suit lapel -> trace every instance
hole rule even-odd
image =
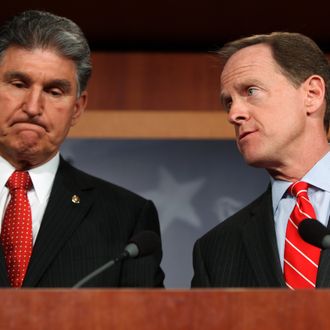
[[[258,279],[260,287],[264,287],[285,286],[278,253],[272,207],[271,191],[269,186],[269,188],[256,202],[251,210],[251,216],[248,220],[243,228],[243,239],[249,259]]]
[[[5,259],[2,248],[0,246],[0,287],[9,287],[10,285],[8,278],[6,266],[5,261]]]
[[[78,183],[74,182],[73,177],[74,170],[61,159],[61,163],[55,178],[53,187],[37,238],[34,246],[27,273],[23,286],[35,286],[49,265],[56,256],[63,245],[79,225],[92,203],[93,199],[93,190],[89,187],[81,187]],[[79,197],[79,203],[77,202]],[[73,197],[75,195],[78,197]]]

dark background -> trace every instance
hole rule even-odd
[[[51,11],[57,14],[69,17],[81,26],[91,44],[93,50],[101,50],[184,51],[200,51],[211,50],[234,38],[256,33],[263,33],[278,30],[304,33],[315,40],[325,51],[330,50],[330,39],[329,16],[330,3],[324,1],[288,0],[266,1],[255,0],[245,1],[240,0],[236,1],[206,0],[195,1],[189,0],[134,0],[109,0],[78,1],[74,2],[61,0],[49,1],[42,0],[18,1],[7,1],[2,2],[0,13],[0,22],[22,10],[29,9],[42,9]]]

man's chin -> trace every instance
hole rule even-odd
[[[266,167],[266,163],[264,159],[260,157],[255,156],[257,155],[252,155],[242,154],[243,157],[245,161],[248,165],[253,167],[264,168]]]
[[[31,134],[27,134],[23,140],[21,135],[18,139],[14,137],[4,139],[0,138],[0,155],[9,161],[12,165],[16,167],[20,167],[24,164],[29,168],[35,167],[47,161],[55,153],[54,149],[43,140],[39,139],[34,139],[35,135]]]
[[[22,161],[33,162],[37,159],[40,158],[43,153],[43,148],[39,141],[28,139],[24,141],[18,141],[15,143],[11,144],[7,150],[11,154],[13,158],[19,160],[17,161]]]
[[[42,138],[44,134],[44,130],[38,129],[23,129],[25,130],[21,130],[17,135],[17,138],[22,141],[27,143],[31,143],[31,144],[39,142]]]

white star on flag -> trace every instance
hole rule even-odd
[[[192,200],[201,188],[205,181],[203,178],[183,183],[176,181],[169,171],[163,167],[160,167],[159,172],[159,179],[158,186],[153,190],[145,192],[142,195],[154,201],[159,213],[161,230],[163,233],[170,225],[170,224],[176,220],[180,220],[194,227],[201,227],[201,222],[192,204]]]

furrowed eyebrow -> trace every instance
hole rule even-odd
[[[45,88],[57,88],[61,89],[64,93],[68,93],[71,92],[72,88],[71,82],[65,79],[55,79],[49,81],[45,83]],[[32,79],[27,75],[26,74],[19,71],[9,71],[4,74],[4,79],[9,82],[10,81],[16,79],[20,80],[28,84],[32,84]]]
[[[248,79],[248,80],[240,82],[234,85],[235,89],[235,90],[240,92],[243,90],[244,90],[249,87],[255,86],[259,86],[263,84],[260,80],[256,79]],[[227,100],[232,98],[231,97],[225,93],[221,93],[220,96],[220,100],[221,104],[225,104],[226,101],[229,101]]]
[[[54,79],[56,80],[52,80],[46,83],[45,87],[48,88],[57,88],[61,89],[64,93],[68,93],[72,90],[72,86],[70,82],[68,80],[64,79]]]
[[[14,79],[18,79],[23,81],[27,83],[31,83],[32,80],[31,79],[29,76],[19,71],[9,71],[5,73],[4,76],[5,81],[9,81]]]

